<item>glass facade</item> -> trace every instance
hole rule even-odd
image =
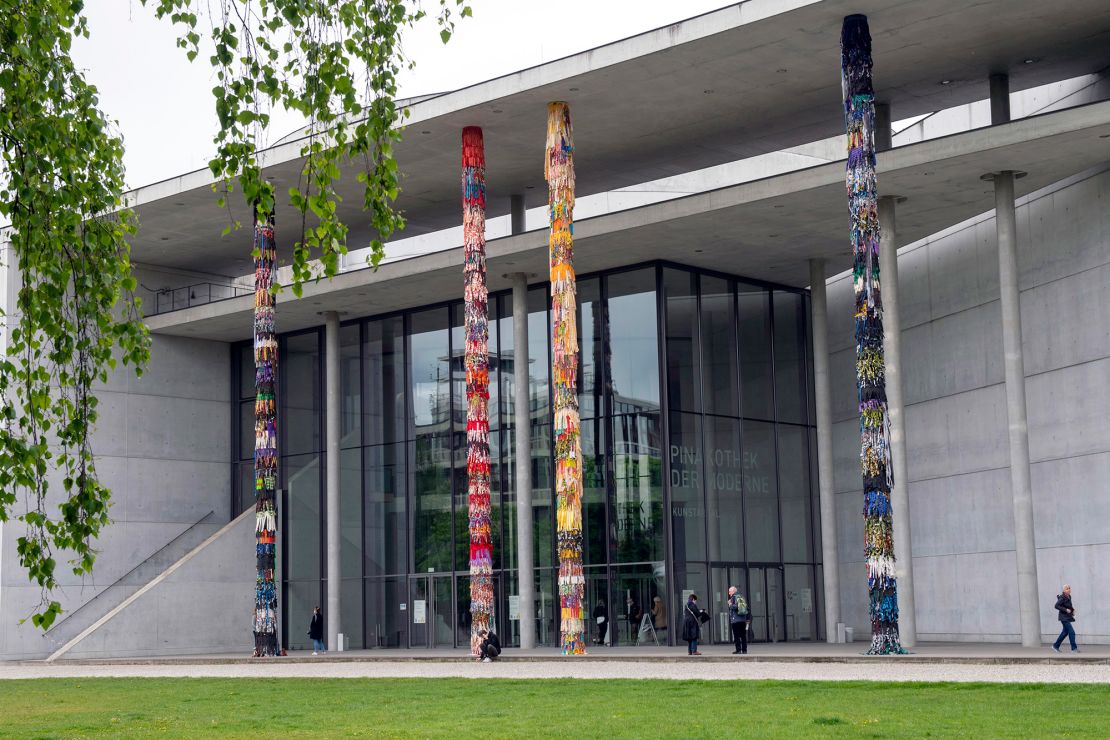
[[[724,601],[728,585],[738,585],[753,605],[755,639],[819,640],[819,557],[806,293],[666,264],[650,264],[581,278],[578,285],[583,469],[584,560],[592,640],[609,646],[673,644],[678,638],[671,619],[692,589],[713,615],[709,632],[713,641],[729,641]],[[461,301],[348,322],[341,329],[341,489],[342,625],[352,648],[466,646],[469,639],[465,381]],[[279,406],[282,458],[282,637],[289,649],[303,648],[311,606],[324,601],[326,557],[323,412],[323,328],[281,337]],[[490,296],[491,480],[497,629],[506,644],[518,643],[513,343],[511,294]],[[537,635],[540,644],[558,644],[551,419],[548,286],[529,290],[529,392]],[[249,345],[234,353],[240,400],[234,505],[240,511],[252,504],[253,364]]]

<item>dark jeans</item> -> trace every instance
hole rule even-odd
[[[1061,622],[1062,629],[1060,634],[1054,644],[1054,647],[1058,649],[1066,636],[1069,640],[1071,649],[1073,651],[1077,650],[1076,637],[1075,631],[1072,622],[1064,621],[1066,622]]]
[[[607,621],[597,625],[597,644],[600,645],[604,644],[607,632]]]
[[[698,639],[688,641],[688,653],[692,655],[698,650]]]
[[[731,623],[731,627],[735,644],[735,650],[740,653],[747,654],[747,635],[748,625],[746,621],[741,622]]]

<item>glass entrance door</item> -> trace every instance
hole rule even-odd
[[[738,565],[713,566],[712,572],[711,593],[711,603],[703,603],[702,607],[709,610],[712,616],[711,624],[712,642],[721,644],[733,642],[729,619],[727,603],[729,586],[736,586],[740,591],[742,596],[751,601],[751,595],[746,592],[746,569]]]
[[[752,632],[752,639],[756,641],[766,641],[777,642],[785,639],[785,627],[783,597],[783,574],[780,566],[762,566],[750,568],[750,593],[749,604],[753,615]]]
[[[452,596],[452,576],[421,576],[410,578],[410,647],[454,647],[454,600]]]

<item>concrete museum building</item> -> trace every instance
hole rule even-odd
[[[864,549],[839,32],[846,14],[867,14],[873,40],[887,370],[895,468],[894,521],[903,643],[950,640],[1039,643],[1059,631],[1052,602],[1065,580],[1073,586],[1081,642],[1110,642],[1110,241],[1110,5],[1103,0],[928,0],[747,0],[680,23],[452,92],[414,99],[398,158],[407,226],[376,271],[352,250],[337,277],[277,296],[278,358],[280,641],[288,649],[305,649],[310,608],[319,603],[347,649],[467,646],[470,626],[459,141],[465,126],[481,126],[486,144],[494,619],[506,643],[558,644],[547,211],[543,156],[548,101],[569,102],[574,127],[585,606],[589,639],[614,647],[676,643],[684,594],[694,590],[711,613],[711,641],[730,641],[723,601],[728,584],[738,584],[752,606],[757,641],[816,641],[870,633]],[[0,529],[0,659],[249,652],[254,598],[252,272],[249,229],[220,236],[229,214],[217,207],[209,172],[200,170],[131,193],[141,225],[132,247],[153,344],[150,367],[140,380],[120,371],[101,390],[94,450],[114,503],[92,577],[67,581],[58,596],[66,611],[46,634],[23,623],[41,596],[18,565],[13,522]],[[265,174],[282,194],[299,175],[301,142],[293,136],[265,151]],[[353,170],[340,183],[352,249],[370,239]],[[276,212],[279,259],[294,240],[300,215],[285,203]],[[11,310],[19,277],[5,248],[4,306]],[[609,620],[602,638],[594,616],[600,606]]]

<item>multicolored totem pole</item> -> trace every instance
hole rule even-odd
[[[844,18],[842,33],[842,80],[848,148],[846,181],[851,219],[851,235],[854,257],[855,329],[861,440],[861,463],[864,494],[865,541],[872,633],[869,654],[898,654],[906,652],[900,644],[891,501],[893,478],[885,380],[885,366],[879,264],[880,228],[878,219],[876,165],[874,142],[875,104],[872,77],[871,39],[866,15],[854,15]]]
[[[491,628],[493,612],[489,423],[488,318],[488,295],[486,279],[485,238],[485,186],[483,133],[480,127],[465,127],[462,132],[462,192],[464,247],[465,315],[465,360],[467,408],[467,463],[470,552],[471,648],[474,655],[479,653],[479,631]]]
[[[254,353],[256,370],[255,435],[255,454],[256,548],[257,570],[254,619],[255,657],[279,655],[277,623],[277,595],[275,575],[277,515],[276,498],[278,460],[275,388],[276,381],[277,343],[275,332],[275,294],[271,291],[276,253],[272,215],[266,222],[259,222],[256,214],[254,244],[258,255],[255,259]]]
[[[545,172],[549,190],[550,235],[549,242],[552,307],[552,380],[554,399],[555,471],[557,503],[557,543],[559,556],[560,634],[563,654],[585,654],[584,614],[584,579],[582,567],[582,480],[580,426],[577,395],[577,367],[578,343],[576,327],[576,279],[573,267],[573,223],[574,191],[573,142],[569,106],[564,102],[553,102],[548,105],[547,153]]]

